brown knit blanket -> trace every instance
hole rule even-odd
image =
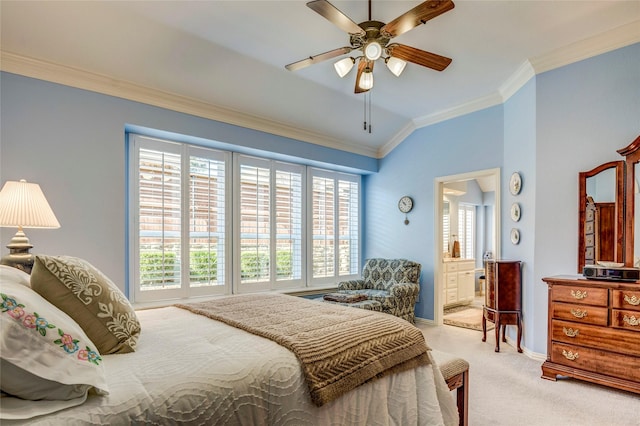
[[[292,351],[299,360],[314,403],[320,406],[335,399],[358,386],[375,378],[429,364],[428,348],[421,331],[405,320],[389,315],[361,309],[308,300],[304,298],[268,293],[231,296],[205,302],[175,306],[225,323],[263,337],[268,338]]]

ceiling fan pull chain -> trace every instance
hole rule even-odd
[[[371,103],[371,99],[372,95],[370,91],[368,92],[369,114],[369,131],[370,135],[372,131],[372,122]]]
[[[363,130],[366,131],[367,129],[367,117],[366,100],[366,96],[367,94],[365,92],[364,97],[364,105],[363,103],[364,109],[363,108],[364,118],[364,125]]]

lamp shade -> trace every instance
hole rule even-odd
[[[356,59],[349,57],[341,59],[334,64],[334,67],[337,73],[341,78],[345,76],[351,70],[354,65]]]
[[[373,74],[371,69],[367,67],[362,73],[359,80],[358,85],[362,90],[368,90],[372,88],[373,86]]]
[[[401,76],[400,75],[403,71],[407,64],[407,62],[398,58],[394,57],[390,57],[385,60],[388,69],[397,77]]]
[[[29,183],[24,180],[17,181],[7,181],[0,192],[0,226],[6,227],[43,228],[59,228],[60,225],[45,197],[39,185],[34,183]]]

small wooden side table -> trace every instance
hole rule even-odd
[[[517,325],[517,351],[521,353],[521,338],[522,334],[521,319],[521,261],[487,260],[485,266],[485,281],[486,287],[482,323],[483,334],[482,341],[486,341],[486,320],[495,323],[496,352],[500,351],[500,331],[502,328],[502,341],[506,342],[505,332],[507,325]]]

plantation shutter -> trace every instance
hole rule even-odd
[[[359,216],[360,181],[359,176],[337,173],[330,173],[316,169],[309,170],[311,184],[310,189],[311,197],[310,206],[311,212],[309,216],[311,238],[309,249],[311,253],[310,264],[307,269],[312,271],[311,285],[323,285],[347,279],[357,278],[359,274],[360,247]]]
[[[270,267],[269,263],[270,253],[271,220],[270,209],[270,170],[266,161],[243,159],[245,163],[240,165],[240,247],[241,283],[266,282],[270,281]],[[250,163],[258,164],[262,163],[267,167],[261,167]]]
[[[276,279],[280,281],[287,280],[301,279],[302,275],[302,173],[283,170],[276,170],[276,210],[275,214],[276,234]]]
[[[339,276],[358,274],[359,239],[358,224],[359,211],[358,207],[359,196],[358,183],[350,181],[339,180],[338,203],[339,243],[338,258],[339,262],[338,273]]]
[[[226,262],[225,249],[226,199],[225,188],[226,184],[224,159],[213,159],[202,156],[191,155],[190,159],[189,206],[189,248],[190,270],[189,282],[191,287],[220,286],[225,285],[225,270],[224,266]]]
[[[461,203],[459,206],[458,215],[458,227],[461,255],[462,258],[470,259],[474,259],[474,250],[475,244],[474,240],[475,232],[475,206],[470,204],[465,204]]]
[[[335,225],[334,221],[335,199],[335,183],[333,179],[313,176],[312,215],[312,229],[313,239],[312,243],[313,277],[316,278],[333,277],[335,273]]]
[[[139,220],[138,233],[140,289],[143,292],[151,290],[180,288],[181,260],[181,224],[182,219],[181,196],[181,155],[177,152],[165,152],[152,149],[140,149],[138,165],[139,188],[138,192],[139,206]]]

